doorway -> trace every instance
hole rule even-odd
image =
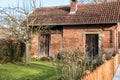
[[[50,39],[50,34],[41,34],[41,35],[39,39],[39,56],[43,57],[44,56],[49,56],[49,51]]]
[[[86,47],[85,45],[86,50],[86,54],[89,59],[95,59],[98,55],[99,49],[97,48],[99,48],[98,44],[99,46],[99,42],[98,37],[99,39],[98,34],[86,34]]]

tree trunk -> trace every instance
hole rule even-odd
[[[28,65],[29,65],[29,43],[30,42],[26,41],[26,49],[25,60],[25,64]]]

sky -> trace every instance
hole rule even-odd
[[[41,6],[44,7],[58,6],[61,5],[68,5],[70,2],[70,0],[41,0]],[[28,4],[28,1],[30,0],[0,0],[0,7],[8,7],[12,6],[13,7],[19,5],[19,6],[23,6],[23,3],[27,4]],[[38,1],[37,3],[39,3],[40,0],[35,0]],[[24,1],[25,2],[23,2],[23,1]]]

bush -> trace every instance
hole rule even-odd
[[[104,61],[102,57],[102,55],[97,57],[98,58],[93,59],[93,60],[85,58],[84,55],[84,53],[80,52],[82,51],[76,50],[72,52],[63,51],[59,52],[57,56],[56,56],[54,61],[53,64],[55,67],[56,73],[56,77],[57,75],[58,80],[79,80],[84,76],[89,74],[92,70],[96,69],[96,67],[100,66],[103,62]],[[61,74],[61,75],[58,74],[62,73]]]
[[[54,58],[50,56],[48,57],[42,57],[38,60],[43,61],[52,61],[53,59]]]
[[[103,47],[102,52],[104,56],[104,59],[107,60],[111,59],[113,55],[114,57],[116,54],[116,53],[113,48],[104,48]]]
[[[72,52],[63,51],[59,52],[60,53],[56,56],[54,61],[53,64],[55,66],[56,74],[59,80],[63,80],[61,79],[66,80],[76,80],[81,79],[79,78],[83,76],[83,72],[85,68],[86,70],[86,64],[83,63],[83,58],[84,60],[83,55],[83,53],[78,50],[76,50]],[[58,75],[61,73],[63,75]]]
[[[49,61],[48,57],[41,57],[40,60],[43,61]]]
[[[103,55],[99,56],[95,59],[96,60],[92,62],[94,63],[91,65],[93,65],[93,69],[92,70],[96,69],[98,67],[104,63],[103,56]]]
[[[36,56],[31,56],[30,59],[32,61],[38,61],[38,57]]]
[[[1,48],[0,53],[0,63],[14,62],[17,61],[22,61],[22,58],[24,54],[25,50],[25,44],[20,41],[13,40],[9,39],[3,39],[5,40],[0,40],[0,50]]]

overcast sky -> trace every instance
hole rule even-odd
[[[69,0],[41,0],[41,5],[42,7],[55,6],[64,5],[68,5],[70,3]],[[13,6],[17,6],[19,4],[21,6],[24,4],[22,3],[29,4],[28,1],[30,0],[0,0],[0,7],[4,7]],[[35,0],[38,1],[38,4],[40,0]],[[23,3],[23,1],[24,1],[24,2]]]

